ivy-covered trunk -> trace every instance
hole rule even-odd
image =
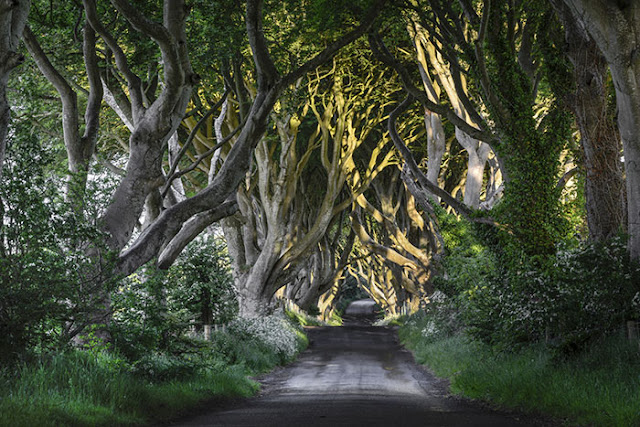
[[[622,148],[619,131],[615,121],[615,110],[609,98],[611,93],[606,83],[609,78],[609,67],[595,41],[575,19],[570,10],[561,0],[553,0],[552,3],[564,28],[564,53],[573,66],[573,79],[576,87],[567,87],[565,98],[568,106],[574,114],[579,131],[582,151],[581,163],[585,173],[585,203],[590,241],[603,241],[612,238],[617,232],[626,229],[625,183],[620,159]]]
[[[560,214],[560,203],[556,187],[559,170],[559,155],[570,135],[570,117],[559,102],[557,94],[552,92],[548,111],[542,120],[537,119],[534,109],[538,92],[538,83],[533,59],[527,55],[526,46],[533,43],[533,34],[544,30],[550,14],[540,17],[529,15],[541,13],[534,8],[521,10],[521,18],[528,28],[523,36],[521,52],[513,50],[513,35],[503,27],[504,17],[510,12],[495,4],[490,15],[487,40],[489,49],[488,65],[490,82],[485,90],[488,107],[496,123],[500,138],[497,150],[504,162],[506,176],[504,198],[496,212],[500,222],[504,223],[511,232],[505,236],[505,241],[531,256],[544,256],[553,254],[561,235],[563,221]],[[558,79],[553,68],[546,65],[536,72],[546,74],[549,80]]]
[[[640,57],[637,53],[637,47],[640,42],[640,22],[637,18],[640,14],[640,3],[627,1],[589,0],[564,0],[564,2],[574,14],[574,18],[583,22],[605,57],[609,65],[616,93],[618,124],[623,145],[626,177],[628,229],[629,237],[628,247],[632,258],[640,260],[640,88],[638,84],[638,76],[640,76]]]

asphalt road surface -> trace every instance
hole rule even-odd
[[[481,406],[448,395],[445,384],[414,363],[412,355],[398,344],[395,329],[364,325],[361,317],[351,317],[348,326],[311,328],[307,331],[310,339],[310,346],[295,363],[274,372],[261,379],[263,390],[259,396],[234,403],[174,424],[182,426],[428,426],[538,426],[549,424],[538,419],[526,419],[516,414],[498,413]]]

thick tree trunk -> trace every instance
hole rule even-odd
[[[625,196],[625,184],[620,159],[622,148],[620,142],[618,129],[612,119],[607,118],[606,93],[600,92],[604,87],[597,88],[598,83],[595,77],[590,85],[582,76],[578,76],[578,98],[575,112],[581,135],[581,144],[583,149],[586,174],[585,191],[587,218],[590,238],[595,241],[601,241],[611,238],[618,232],[626,228]],[[579,71],[586,68],[576,68],[579,74],[584,74]],[[598,77],[606,77],[606,71]]]
[[[637,53],[637,47],[640,43],[640,2],[597,0],[564,0],[578,20],[582,21],[604,55],[610,67],[615,88],[618,113],[618,125],[623,143],[626,177],[628,226],[629,240],[628,247],[632,258],[640,259],[640,80],[640,57]]]
[[[616,94],[618,109],[618,121],[624,149],[624,160],[626,175],[627,207],[629,241],[628,246],[632,259],[640,259],[640,88],[636,82],[636,76],[640,76],[640,63],[634,67],[630,67],[624,74],[628,74],[625,82],[616,84]],[[618,82],[624,78],[618,77]]]
[[[6,89],[11,72],[24,61],[24,57],[18,53],[18,49],[21,36],[26,23],[31,4],[31,0],[0,0],[0,177],[1,177],[5,158],[6,146],[10,120],[10,106],[7,97]]]
[[[622,149],[619,132],[614,119],[614,114],[610,111],[606,83],[608,76],[608,65],[596,43],[576,21],[567,6],[560,0],[553,0],[553,4],[565,30],[566,54],[574,66],[575,92],[567,96],[567,102],[574,113],[581,137],[581,144],[584,156],[583,161],[586,174],[585,191],[587,218],[590,240],[601,241],[611,238],[618,232],[626,228],[625,185],[622,164],[620,160]]]
[[[268,297],[263,295],[257,295],[251,286],[244,287],[238,291],[238,297],[239,309],[238,313],[239,317],[250,319],[255,318],[263,317],[269,314],[272,309],[272,297]]]
[[[266,288],[272,270],[281,255],[284,233],[272,231],[259,245],[258,241],[265,236],[257,236],[260,232],[249,216],[253,207],[251,202],[242,201],[242,194],[238,194],[240,213],[223,220],[222,224],[230,255],[232,259],[234,282],[237,292],[239,307],[239,316],[249,318],[258,317],[267,313],[273,296]]]

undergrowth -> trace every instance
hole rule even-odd
[[[117,352],[68,350],[69,351],[43,354],[27,362],[0,369],[0,425],[13,426],[27,426],[135,425],[148,424],[176,417],[203,401],[214,398],[247,397],[255,393],[260,385],[249,377],[270,370],[277,365],[289,362],[307,345],[307,340],[300,328],[279,314],[251,322],[243,321],[233,322],[226,331],[214,332],[211,342],[197,340],[198,352],[180,356],[152,352],[143,359],[132,362],[120,356]]]
[[[426,317],[416,317],[407,322],[399,331],[402,342],[413,351],[417,361],[430,367],[436,375],[450,380],[453,393],[507,407],[534,413],[542,413],[566,420],[571,425],[616,426],[640,426],[640,360],[637,343],[631,343],[622,336],[612,336],[592,343],[590,347],[578,354],[563,356],[543,345],[534,345],[511,352],[506,351],[498,352],[487,345],[472,339],[462,333],[433,335],[434,329],[433,320]]]

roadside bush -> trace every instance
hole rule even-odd
[[[202,324],[227,323],[237,314],[237,300],[233,289],[228,257],[220,240],[210,236],[203,236],[193,241],[175,263],[166,271],[158,269],[150,264],[122,281],[112,297],[112,305],[115,309],[112,330],[116,349],[133,363],[141,363],[141,372],[149,371],[148,365],[154,361],[158,361],[155,371],[166,370],[162,367],[188,365],[196,369],[194,353],[200,352],[198,341],[187,336],[191,329]]]
[[[282,313],[278,312],[269,316],[252,319],[245,319],[239,318],[230,323],[224,331],[214,332],[213,337],[213,351],[222,356],[227,364],[234,364],[241,363],[256,372],[263,372],[272,368],[277,365],[292,361],[299,352],[307,346],[308,342],[301,328]]]
[[[62,180],[45,169],[52,161],[52,154],[41,147],[33,137],[17,135],[9,146],[0,186],[0,359],[8,360],[22,357],[31,350],[42,350],[65,345],[85,320],[84,315],[90,312],[95,304],[91,297],[95,289],[106,287],[107,283],[101,273],[108,265],[99,265],[87,255],[88,251],[102,251],[103,236],[96,227],[84,221],[65,201],[60,189]]]
[[[435,286],[453,300],[459,313],[459,318],[473,337],[500,349],[509,349],[541,340],[563,353],[579,351],[594,339],[604,336],[621,327],[625,320],[639,318],[640,288],[640,267],[629,259],[622,235],[606,243],[574,245],[572,249],[560,248],[554,257],[532,258],[522,253],[496,254],[480,244],[469,224],[446,217],[442,222],[447,254],[444,263],[447,275],[434,280]],[[430,311],[451,310],[451,306],[433,304]]]
[[[558,252],[550,277],[550,283],[542,289],[539,299],[544,301],[545,310],[540,311],[540,315],[545,321],[549,337],[552,344],[566,350],[578,349],[585,342],[604,335],[620,327],[625,320],[638,318],[640,313],[632,301],[640,294],[640,264],[631,261],[623,238],[619,236],[606,243],[585,245],[575,250]]]
[[[412,319],[399,329],[399,333],[402,343],[413,352],[417,362],[427,365],[437,376],[449,378],[451,392],[473,399],[486,401],[491,404],[536,414],[543,413],[565,421],[552,424],[600,426],[640,426],[640,401],[636,398],[640,385],[640,365],[637,343],[631,343],[624,337],[616,336],[594,341],[584,352],[560,360],[554,351],[543,345],[531,345],[518,351],[498,352],[492,347],[463,334],[427,341],[423,337],[422,332],[428,319]]]

